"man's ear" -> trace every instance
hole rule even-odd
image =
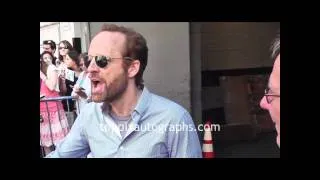
[[[133,60],[129,66],[128,71],[128,77],[130,78],[135,77],[138,72],[139,72],[140,66],[140,61],[138,60]]]

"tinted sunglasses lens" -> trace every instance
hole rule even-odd
[[[96,57],[95,58],[96,64],[101,68],[103,68],[107,66],[108,62],[108,58],[105,56],[98,56]]]

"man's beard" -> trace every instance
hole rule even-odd
[[[105,82],[106,90],[101,94],[92,95],[92,100],[95,102],[105,102],[110,103],[121,98],[123,94],[127,88],[128,84],[128,80],[125,73],[123,73],[117,78],[110,83],[111,84],[106,85],[107,83]]]

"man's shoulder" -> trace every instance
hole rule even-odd
[[[180,116],[186,113],[189,113],[183,106],[174,101],[169,99],[169,98],[152,93],[150,93],[151,95],[151,100],[150,107],[153,109],[161,110],[168,113]]]
[[[159,117],[163,122],[164,123],[166,122],[172,124],[179,124],[183,123],[186,124],[193,124],[193,120],[188,110],[181,105],[168,98],[158,95],[151,93],[150,100],[149,108],[149,112],[151,116],[159,116]]]
[[[79,124],[85,125],[85,124],[94,122],[97,119],[99,119],[99,115],[101,112],[101,104],[99,103],[89,102],[91,103],[84,104],[81,109],[80,112],[80,113],[77,118],[81,123]]]
[[[82,109],[81,109],[84,114],[89,114],[93,112],[99,111],[101,109],[102,103],[99,103],[91,102],[89,103],[85,103],[87,104],[83,105]]]
[[[99,103],[89,102],[91,103],[88,103],[84,104],[80,111],[79,117],[80,115],[82,119],[83,118],[88,119],[86,118],[92,119],[98,115],[98,114],[102,112],[101,109],[101,105],[103,104]]]

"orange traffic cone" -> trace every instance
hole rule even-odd
[[[215,156],[213,149],[213,143],[211,131],[211,122],[209,121],[207,121],[204,126],[204,133],[203,150],[203,158],[214,158]]]

